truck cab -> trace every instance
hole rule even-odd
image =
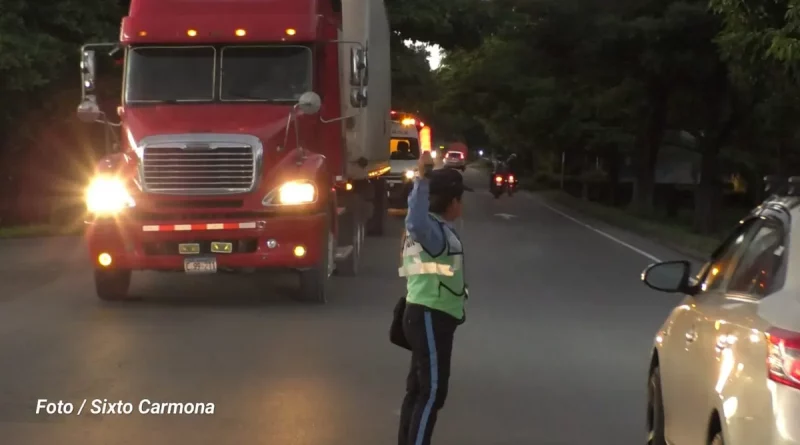
[[[284,269],[298,272],[301,300],[325,302],[328,280],[335,270],[353,275],[366,228],[377,234],[382,230],[385,193],[384,173],[388,172],[388,134],[385,123],[389,114],[390,81],[388,21],[383,1],[343,2],[339,0],[211,0],[191,3],[180,0],[131,0],[129,13],[122,22],[119,42],[84,45],[82,49],[83,97],[78,113],[83,121],[100,123],[119,130],[117,147],[99,162],[87,189],[86,239],[93,262],[97,295],[103,299],[125,299],[133,270],[179,271],[186,273],[251,272],[267,269]],[[116,124],[98,106],[94,91],[95,53],[107,49],[124,55],[123,91]]]

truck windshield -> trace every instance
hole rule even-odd
[[[127,103],[158,103],[211,101],[214,97],[215,57],[216,50],[212,47],[135,47],[128,52],[125,97]]]
[[[417,139],[400,139],[392,138],[392,145],[396,145],[396,149],[393,150],[390,155],[390,160],[414,160],[419,159],[420,153],[420,147]]]
[[[229,46],[221,50],[221,71],[220,100],[225,101],[295,101],[304,93],[311,90],[311,65],[312,53],[308,47],[300,46]]]

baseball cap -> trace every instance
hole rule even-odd
[[[433,170],[427,176],[429,181],[431,194],[460,193],[464,191],[472,191],[474,190],[464,184],[462,174],[457,170],[449,168],[443,168],[441,169]]]

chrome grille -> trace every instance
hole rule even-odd
[[[256,178],[256,154],[252,147],[247,145],[234,145],[215,144],[202,146],[148,146],[144,148],[142,167],[142,177],[145,188],[148,192],[171,194],[199,194],[203,193],[228,194],[248,192],[253,188]]]

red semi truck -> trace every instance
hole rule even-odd
[[[105,300],[126,299],[133,271],[150,270],[192,273],[252,272],[264,269],[289,269],[299,273],[299,296],[306,301],[325,303],[328,280],[333,273],[355,275],[365,234],[381,235],[386,217],[386,187],[383,175],[389,171],[390,71],[388,18],[383,0],[132,0],[128,16],[123,19],[119,42],[88,44],[82,47],[83,98],[77,112],[82,121],[102,123],[119,132],[118,143],[98,165],[86,191],[86,238],[93,265],[97,296]],[[124,56],[123,91],[118,123],[112,123],[99,107],[94,89],[98,50]]]

